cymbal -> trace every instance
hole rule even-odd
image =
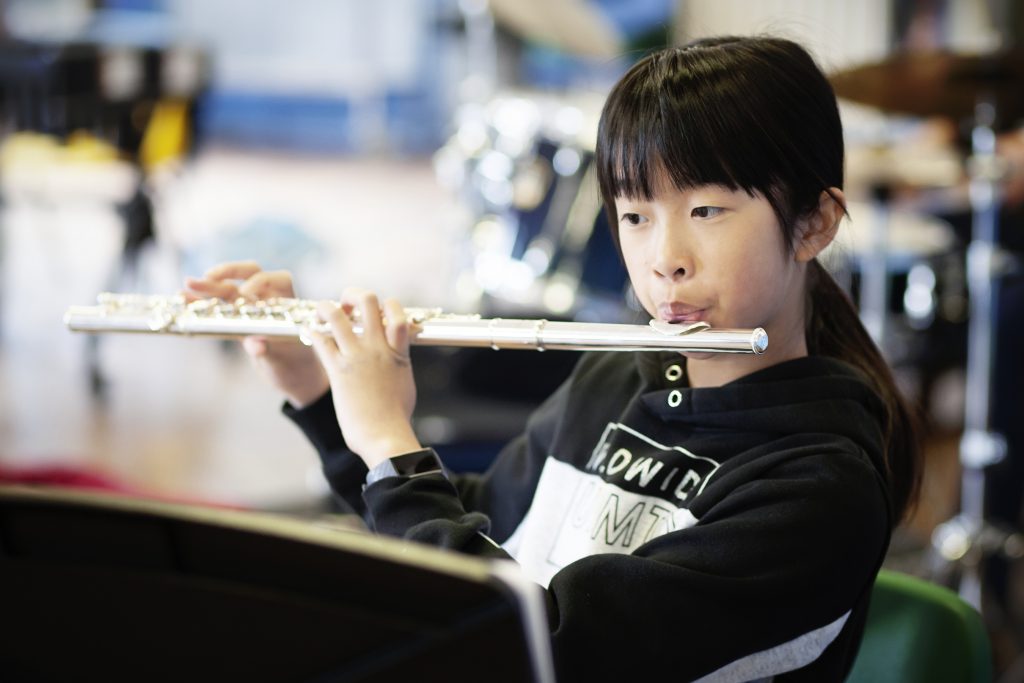
[[[876,146],[852,145],[847,147],[845,181],[848,187],[869,187],[875,185],[911,189],[937,189],[954,187],[965,179],[964,160],[951,146],[916,144]]]
[[[949,252],[955,246],[955,232],[949,223],[940,219],[906,209],[888,207],[885,214],[886,226],[885,238],[888,257],[898,263],[906,263]],[[876,207],[871,203],[859,201],[850,201],[847,206],[848,220],[837,238],[839,249],[846,249],[853,258],[864,258],[870,256],[875,237],[876,221],[880,220]]]
[[[995,53],[967,55],[944,51],[921,53],[900,53],[880,62],[860,66],[833,74],[830,79],[837,96],[891,112],[920,116],[944,116],[959,120],[973,116],[976,105],[981,98],[987,98],[996,108],[996,126],[1007,126],[1024,116],[1024,51],[1014,50]]]
[[[887,273],[906,273],[914,264],[952,251],[956,242],[954,229],[949,223],[927,215],[903,209],[889,209],[884,215],[884,248]],[[851,200],[847,206],[848,215],[834,241],[827,246],[820,257],[830,268],[849,262],[860,264],[873,257],[878,221],[882,219],[872,203]]]

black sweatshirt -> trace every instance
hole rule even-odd
[[[809,357],[778,364],[717,388],[687,388],[684,360],[676,354],[586,353],[568,381],[533,414],[523,435],[507,445],[484,475],[385,477],[362,490],[366,468],[344,445],[329,395],[303,410],[284,409],[316,446],[331,486],[379,532],[475,555],[514,558],[547,592],[556,669],[560,681],[638,680],[775,681],[842,681],[853,662],[863,629],[871,586],[888,545],[892,520],[883,460],[882,403],[853,367],[829,358]]]

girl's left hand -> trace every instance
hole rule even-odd
[[[375,295],[367,290],[345,289],[340,307],[332,302],[321,302],[319,309],[320,316],[330,325],[332,335],[311,333],[314,349],[329,378],[337,419],[349,448],[371,468],[390,457],[422,449],[410,423],[416,399],[416,392],[409,354],[409,327],[403,307],[393,299],[387,300],[382,311]],[[361,316],[363,332],[357,337],[349,316],[357,308]]]

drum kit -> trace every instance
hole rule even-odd
[[[969,151],[966,168],[971,225],[965,268],[969,310],[968,324],[964,430],[960,444],[961,484],[960,514],[936,527],[931,540],[936,571],[947,574],[958,568],[960,595],[980,609],[983,560],[998,554],[1012,559],[1024,556],[1024,542],[1019,533],[1001,529],[987,522],[985,514],[985,469],[1007,457],[1006,440],[991,428],[991,393],[994,368],[994,342],[997,332],[997,299],[1000,279],[1009,272],[1011,259],[999,245],[1000,188],[1011,167],[996,151],[996,136],[1024,118],[1024,52],[1009,50],[990,54],[966,55],[944,52],[899,54],[885,61],[834,74],[831,80],[838,96],[888,112],[923,117],[945,117],[957,125],[970,124]],[[864,262],[864,320],[882,341],[878,312],[886,290],[875,281],[883,277],[889,256],[900,251],[889,246],[884,213],[879,215]],[[909,225],[896,220],[892,235],[900,243],[899,228],[922,239],[923,244],[939,250],[947,245],[935,235],[929,237],[920,226],[908,231]]]
[[[606,230],[599,229],[603,219],[592,162],[602,96],[595,92],[570,96],[507,90],[484,104],[463,106],[456,120],[456,131],[434,157],[436,171],[441,183],[460,193],[469,214],[468,241],[456,286],[460,307],[506,315],[543,313],[546,317],[609,322],[622,320],[621,302],[626,277]]]

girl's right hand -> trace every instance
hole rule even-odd
[[[330,385],[327,376],[314,351],[297,340],[271,341],[263,337],[250,336],[243,339],[243,346],[250,357],[276,388],[281,391],[294,406],[301,408],[314,402],[326,392]],[[251,300],[260,300],[276,297],[295,297],[291,274],[286,271],[263,271],[256,262],[247,261],[218,264],[206,272],[202,278],[186,278],[183,294],[188,301],[204,298],[220,298],[231,302],[240,297]]]

